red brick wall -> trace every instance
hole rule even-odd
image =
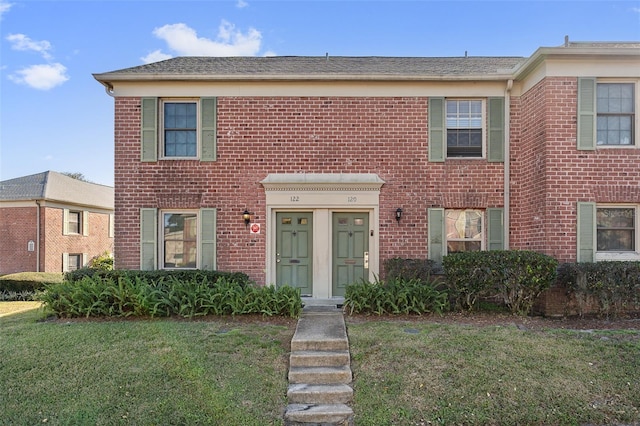
[[[29,271],[35,271],[37,263],[37,255],[35,251],[31,252],[27,250],[29,241],[37,242],[37,229],[36,225],[37,219],[37,208],[34,203],[34,207],[22,207],[0,208],[0,275]]]
[[[88,235],[63,235],[63,208],[44,207],[43,212],[43,219],[45,223],[43,231],[43,238],[41,242],[43,249],[41,263],[45,272],[63,272],[62,254],[67,253],[77,254],[88,253],[88,259],[106,252],[113,252],[113,238],[109,238],[109,214],[89,212],[88,220],[89,226]]]
[[[265,196],[260,181],[270,173],[376,173],[386,182],[380,193],[380,260],[396,256],[422,258],[427,257],[427,207],[470,208],[501,207],[503,199],[502,164],[476,160],[449,160],[445,163],[429,163],[427,149],[427,98],[358,98],[218,98],[218,161],[211,163],[187,160],[140,163],[140,98],[116,98],[115,119],[116,267],[127,269],[139,269],[139,208],[144,207],[218,208],[218,270],[243,270],[259,283],[264,283],[266,227],[261,234],[249,236],[241,217],[245,207],[255,214],[254,221],[265,223]],[[398,224],[393,217],[397,207],[404,209],[402,221]]]
[[[511,206],[512,248],[536,250],[553,256],[561,262],[576,261],[576,203],[580,201],[594,201],[600,203],[640,203],[640,150],[620,148],[599,148],[594,151],[577,151],[576,146],[577,132],[576,128],[577,78],[546,78],[513,103],[521,113],[519,119],[513,123],[515,129],[512,141],[512,201]]]
[[[89,253],[89,258],[106,252],[113,252],[114,239],[109,237],[109,214],[89,212],[89,236],[76,235],[62,236],[63,208],[41,207],[40,272],[62,272],[62,253]],[[37,271],[37,253],[27,251],[28,242],[32,240],[37,247],[37,207],[16,207],[0,209],[0,274]]]

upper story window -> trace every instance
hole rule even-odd
[[[609,148],[624,147],[633,148],[637,147],[636,120],[638,80],[616,81],[584,77],[586,78],[578,78],[577,116],[577,150],[594,150],[600,147]]]
[[[83,211],[73,210],[67,209],[63,209],[62,214],[63,223],[62,232],[63,235],[82,235],[86,236],[89,235],[89,228],[88,224],[89,218],[89,211]]]
[[[156,162],[159,158],[163,160],[184,159],[196,159],[202,161],[215,161],[217,148],[217,99],[213,97],[205,97],[197,99],[167,98],[161,99],[155,97],[141,99],[141,132],[140,136],[141,162]]]
[[[446,100],[446,125],[447,157],[483,157],[483,136],[484,132],[483,127],[483,102],[480,100]]]
[[[68,234],[80,234],[81,229],[81,212],[77,211],[69,211],[68,216]]]
[[[186,101],[174,102],[165,101],[162,103],[163,109],[163,118],[162,122],[163,134],[163,151],[164,157],[196,157],[198,153],[198,139],[197,135],[198,111],[198,104],[194,101]]]
[[[633,145],[634,99],[634,85],[631,83],[597,83],[597,90],[596,104],[597,116],[597,145]]]
[[[471,99],[461,99],[438,97],[430,97],[428,101],[428,157],[430,162],[444,162],[448,159],[466,158],[477,159],[485,159],[489,162],[503,162],[505,157],[505,137],[506,133],[505,106],[505,97],[494,97]]]

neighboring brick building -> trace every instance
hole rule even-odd
[[[640,87],[640,43],[566,43],[562,47],[539,48],[531,57],[396,58],[388,57],[186,57],[95,75],[115,99],[115,265],[125,269],[210,268],[245,271],[259,284],[291,284],[301,288],[302,293],[321,298],[343,295],[345,284],[381,274],[384,260],[395,257],[440,259],[454,250],[529,249],[555,256],[560,262],[611,259],[640,259],[638,212],[640,208],[640,147],[637,112]]]
[[[114,191],[111,187],[81,181],[53,171],[41,173],[0,182],[0,275],[21,272],[63,272],[84,266],[91,258],[107,252],[113,253]]]

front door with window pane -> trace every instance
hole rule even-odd
[[[333,265],[332,296],[344,296],[347,285],[359,282],[363,279],[368,279],[369,233],[368,213],[333,213],[333,236],[332,259]]]
[[[312,296],[313,267],[312,263],[313,245],[313,229],[312,222],[313,212],[278,212],[276,216],[276,279],[278,287],[286,285],[299,288],[303,296]]]

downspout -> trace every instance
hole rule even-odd
[[[510,99],[513,83],[513,79],[509,79],[505,91],[505,107],[504,111],[505,133],[505,137],[504,180],[504,231],[504,250],[510,250],[510,125]]]
[[[41,233],[40,228],[40,215],[41,215],[40,211],[41,209],[40,200],[34,200],[37,206],[36,215],[36,234],[37,232],[36,239],[36,272],[40,272],[40,242],[41,238],[40,233]]]

